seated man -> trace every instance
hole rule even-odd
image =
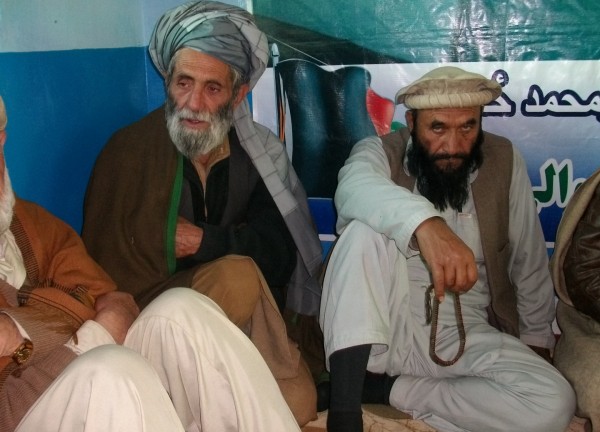
[[[560,300],[557,306],[557,319],[561,332],[554,354],[554,364],[573,385],[577,398],[577,415],[590,419],[594,431],[600,430],[600,369],[597,364],[600,357],[600,170],[598,170],[580,186],[570,200],[563,214],[557,233],[554,252],[551,261],[551,270],[556,289]]]
[[[76,358],[74,341],[67,343],[83,323],[94,319],[98,322],[108,324],[107,315],[112,308],[110,301],[104,313],[94,311],[95,298],[116,290],[115,285],[102,269],[88,257],[81,241],[73,230],[35,204],[15,198],[5,163],[4,146],[7,138],[6,127],[7,119],[4,104],[0,97],[0,245],[1,256],[0,277],[0,431],[13,431],[23,416],[42,393],[64,368]],[[135,304],[131,303],[130,315],[138,313]],[[83,335],[80,342],[85,343]]]
[[[271,369],[300,424],[316,417],[316,393],[312,379],[296,345],[289,341],[280,311],[286,304],[294,311],[308,315],[317,315],[320,298],[320,287],[316,278],[321,264],[321,246],[309,213],[305,193],[286,155],[285,148],[268,129],[253,122],[246,97],[265,69],[268,58],[267,37],[255,26],[252,16],[242,9],[216,2],[201,1],[187,3],[166,12],[156,24],[148,47],[152,60],[165,79],[167,98],[165,105],[134,124],[116,133],[104,148],[95,164],[86,195],[82,237],[90,253],[117,283],[120,288],[132,293],[140,306],[144,307],[159,294],[173,287],[184,286],[205,294],[219,304],[231,320],[248,334]]]
[[[266,364],[245,335],[229,321],[213,301],[188,289],[174,289],[156,299],[141,314],[131,295],[117,291],[114,282],[88,255],[80,239],[70,227],[35,204],[14,197],[4,159],[6,115],[3,102],[0,97],[0,432],[59,431],[131,431],[268,430],[273,431],[300,430]]]
[[[575,399],[570,385],[546,360],[553,345],[554,292],[547,266],[548,258],[523,158],[507,139],[482,131],[483,106],[501,95],[500,85],[482,76],[452,67],[439,67],[398,92],[397,103],[405,103],[407,128],[380,138],[367,138],[357,143],[341,172],[335,198],[338,212],[338,229],[342,232],[330,258],[324,282],[320,320],[324,333],[326,357],[331,376],[331,398],[328,419],[328,431],[361,431],[361,395],[364,386],[364,401],[386,402],[442,431],[563,431],[572,417]]]

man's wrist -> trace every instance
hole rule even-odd
[[[426,228],[426,226],[436,222],[446,224],[446,222],[444,218],[440,216],[433,216],[426,219],[417,226],[412,235],[409,241],[409,248],[414,251],[420,252],[420,248],[419,243],[417,237],[418,233],[422,228]]]
[[[3,356],[11,356],[19,346],[23,343],[24,339],[28,339],[28,335],[14,320],[11,316],[4,312],[0,312],[0,333],[1,337],[0,342],[0,354]]]

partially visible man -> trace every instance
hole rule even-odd
[[[136,419],[146,424],[156,424],[159,430],[179,423],[166,393],[152,368],[136,354],[109,350],[112,362],[127,361],[136,369],[126,373],[112,367],[113,363],[84,353],[94,346],[108,340],[122,343],[128,328],[139,312],[131,296],[113,291],[116,287],[108,275],[88,256],[81,240],[71,228],[35,204],[14,197],[4,157],[7,119],[4,104],[0,97],[0,431],[61,430],[57,425],[62,421],[62,430],[77,431],[76,424],[84,424],[89,411],[72,409],[67,402],[76,398],[82,403],[92,387],[109,384],[114,389],[124,386],[133,390],[129,393],[115,392],[98,411],[98,427],[110,426],[102,416],[117,406],[130,410],[130,417],[112,420],[114,426],[125,427],[136,426]],[[48,391],[49,387],[67,379],[75,380],[84,378],[88,386],[82,386],[73,396],[65,387]],[[158,407],[155,412],[140,415],[139,405],[154,399],[167,404]],[[36,407],[52,398],[65,404],[61,411],[45,411]],[[33,423],[31,419],[36,413],[44,415],[44,422]],[[137,389],[142,385],[149,393],[138,393]],[[24,426],[17,427],[23,419]]]
[[[317,315],[320,298],[320,287],[316,278],[321,264],[321,246],[308,210],[305,193],[287,157],[285,148],[268,129],[253,122],[246,97],[265,69],[268,59],[267,37],[255,26],[252,16],[242,9],[216,2],[201,1],[188,3],[167,11],[156,24],[149,45],[151,58],[165,80],[167,100],[164,106],[113,136],[97,159],[87,190],[82,237],[91,254],[113,278],[120,288],[132,293],[142,308],[165,290],[179,286],[189,287],[209,297],[222,307],[229,319],[246,332],[271,369],[300,424],[305,423],[316,416],[316,393],[312,379],[296,345],[289,340],[280,311],[286,305],[294,311],[308,315]]]
[[[139,310],[131,294],[115,291],[115,285],[108,275],[89,257],[81,240],[71,228],[35,204],[14,197],[4,159],[6,115],[3,102],[0,97],[0,432],[61,431],[67,432],[88,431],[198,431],[202,430],[235,431],[293,431],[299,428],[266,364],[246,336],[226,318],[223,312],[213,301],[189,289],[173,289],[157,298],[138,316]]]
[[[589,419],[593,431],[600,430],[600,372],[597,362],[600,357],[600,169],[598,169],[575,191],[562,215],[556,236],[554,252],[551,259],[551,272],[559,299],[557,306],[557,321],[561,331],[554,355],[554,363],[574,387],[577,397],[577,415]]]
[[[331,376],[331,398],[328,420],[328,431],[362,431],[361,401],[384,402],[422,419],[437,429],[447,431],[564,431],[574,411],[574,394],[568,383],[547,361],[554,342],[551,326],[554,316],[554,292],[548,269],[548,256],[523,158],[507,139],[482,131],[483,106],[500,96],[500,85],[482,76],[452,67],[439,67],[398,92],[397,103],[405,103],[407,128],[380,138],[369,138],[357,143],[341,172],[335,198],[341,235],[330,258],[324,282],[320,320],[324,332],[326,357]]]

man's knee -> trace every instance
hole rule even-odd
[[[149,315],[170,317],[174,319],[181,315],[185,315],[185,311],[189,309],[192,315],[197,315],[198,309],[207,307],[217,309],[222,315],[224,313],[220,306],[213,300],[207,296],[200,293],[193,289],[182,287],[175,287],[167,290],[162,293],[147,306],[142,311],[140,317],[144,318]]]
[[[388,238],[376,232],[369,226],[357,220],[353,220],[346,228],[340,236],[331,252],[330,260],[328,260],[327,273],[339,273],[346,274],[349,269],[365,272],[369,269],[377,268],[382,271],[387,268],[383,266],[382,258],[387,256],[389,261],[394,258],[388,254],[398,255],[398,251]]]
[[[554,383],[552,390],[549,394],[554,396],[549,396],[549,399],[545,406],[548,428],[540,428],[539,431],[561,430],[565,430],[570,422],[575,412],[576,406],[576,398],[574,390],[567,380],[560,376]]]
[[[131,349],[118,345],[102,345],[83,354],[76,359],[66,369],[64,373],[83,376],[87,382],[133,383],[137,382],[142,383],[147,381],[151,375],[155,374],[152,368],[143,357]]]
[[[246,324],[254,311],[261,292],[261,281],[258,268],[252,259],[248,257],[235,255],[229,255],[202,266],[193,277],[192,289],[204,294],[213,300],[220,306],[231,321],[238,326],[242,326]]]
[[[353,220],[344,230],[341,235],[341,237],[346,237],[352,241],[358,243],[359,245],[365,242],[375,242],[381,240],[381,234],[377,233],[373,228],[366,224],[358,220]]]
[[[506,418],[509,425],[508,430],[527,430],[543,432],[555,431],[560,432],[566,430],[575,412],[576,401],[575,394],[570,384],[556,370],[549,371],[539,382],[536,390],[523,393],[524,396],[528,401],[522,415],[518,415],[513,418]],[[525,428],[524,420],[528,426]],[[525,415],[528,419],[522,419]],[[524,376],[523,381],[528,379]]]

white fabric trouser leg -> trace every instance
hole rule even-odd
[[[174,288],[165,292],[146,307],[130,329],[125,345],[141,353],[154,367],[171,397],[174,406],[187,431],[262,431],[300,431],[298,426],[281,393],[273,376],[257,350],[245,334],[229,321],[219,306],[207,297],[187,288]]]
[[[146,432],[184,431],[183,427],[159,378],[146,361],[138,354],[124,347],[115,345],[104,345],[83,354],[71,363],[34,404],[18,426],[15,432],[37,432],[41,431],[56,432]]]
[[[394,384],[390,397],[391,405],[425,421],[440,431],[564,431],[573,414],[575,399],[570,385],[555,369],[516,338],[499,332],[486,322],[465,324],[467,333],[465,352],[455,365],[448,367],[437,366],[429,357],[429,327],[416,317],[411,307],[406,260],[392,241],[372,231],[368,226],[355,221],[348,226],[336,245],[331,257],[324,282],[320,319],[324,334],[326,358],[339,349],[362,344],[373,344],[368,369],[373,372],[400,376]],[[458,333],[455,326],[438,326],[437,351],[440,358],[451,359],[458,350]]]

